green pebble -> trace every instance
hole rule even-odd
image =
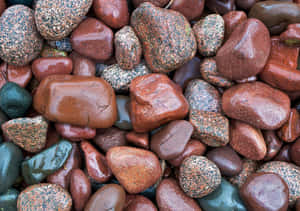
[[[1,195],[0,196],[0,211],[17,211],[17,201],[19,193],[17,190],[13,189],[8,189],[8,191]]]
[[[23,155],[21,149],[14,144],[10,142],[6,142],[1,144],[0,145],[0,194],[1,194],[7,191],[15,182],[18,177],[20,172],[19,170],[21,163],[23,159]]]
[[[119,128],[123,130],[130,130],[132,129],[132,125],[129,113],[129,108],[130,98],[127,96],[121,95],[117,95],[116,98],[117,102],[118,118],[114,125]]]
[[[61,140],[61,141],[54,145],[41,152],[29,159],[22,162],[22,174],[26,183],[29,185],[37,184],[47,177],[49,175],[53,173],[63,166],[69,156],[70,153],[72,149],[72,144],[69,142],[65,140]]]
[[[208,195],[204,197],[197,199],[198,202],[202,209],[206,211],[247,211],[247,210],[243,204],[242,200],[240,198],[239,193],[237,188],[223,178],[221,184],[215,191]]]
[[[32,102],[32,98],[29,92],[15,83],[11,82],[8,82],[1,88],[0,93],[0,107],[10,118],[14,118],[23,117],[30,106],[31,106]]]

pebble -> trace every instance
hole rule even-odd
[[[140,63],[142,54],[142,46],[139,40],[132,27],[130,26],[125,26],[115,34],[114,42],[115,46],[115,56],[120,68],[126,70],[131,70]]]
[[[105,185],[92,195],[85,207],[85,211],[106,210],[110,209],[116,211],[122,211],[125,204],[126,196],[126,194],[124,190],[120,185],[114,184],[108,184],[106,185]]]
[[[149,74],[147,75],[138,77],[133,80],[130,85],[131,106],[131,114],[130,114],[133,127],[136,132],[147,132],[160,126],[170,121],[184,118],[187,115],[189,106],[178,85],[171,81],[166,75],[160,74]]]
[[[197,139],[199,139],[205,144],[209,146],[216,147],[225,146],[229,141],[229,121],[226,117],[219,113],[213,112],[203,111],[192,109],[191,108],[189,115],[189,119],[190,123],[194,126],[194,130],[193,137]]]
[[[41,210],[51,210],[70,211],[72,206],[72,199],[68,192],[60,186],[55,184],[42,183],[34,185],[28,187],[20,193],[17,203],[18,211]]]
[[[297,139],[291,146],[289,151],[289,155],[291,159],[296,165],[300,166],[300,139]]]
[[[35,110],[51,121],[71,124],[85,127],[86,126],[92,128],[107,128],[113,125],[117,117],[117,112],[115,95],[110,85],[104,79],[93,77],[75,76],[67,75],[51,75],[42,81],[36,91],[34,97],[34,106]],[[0,92],[0,101],[1,99],[1,90]]]
[[[210,56],[214,56],[218,50],[221,46],[224,38],[224,34],[225,28],[223,17],[217,14],[213,14],[207,16],[196,23],[193,27],[194,32],[197,40],[198,46],[198,50],[201,55],[206,57]]]
[[[114,175],[120,183],[125,189],[128,193],[133,194],[141,192],[145,190],[156,183],[162,174],[162,170],[158,159],[155,154],[149,151],[132,147],[126,147],[116,147],[112,148],[107,152],[106,157],[109,167],[112,171]]]
[[[183,120],[176,120],[171,122],[164,127],[159,131],[152,136],[151,139],[151,150],[157,154],[160,159],[165,160],[173,159],[180,155],[184,150],[186,145],[190,139],[192,135],[194,129],[192,124],[187,121]]]
[[[9,64],[21,66],[26,65],[30,62],[37,57],[42,49],[43,41],[41,37],[38,32],[34,23],[34,14],[33,10],[23,5],[16,5],[12,6],[5,10],[0,19],[0,56],[3,60]]]
[[[4,113],[8,115],[8,117],[12,118],[16,118],[24,116],[29,107],[31,106],[32,102],[32,98],[29,92],[15,83],[11,82],[8,82],[1,88],[0,93],[0,107]]]
[[[139,63],[134,69],[128,70],[123,69],[117,64],[111,65],[104,69],[101,75],[101,77],[109,83],[117,93],[125,93],[129,91],[129,87],[133,79],[137,77],[150,74],[151,72],[148,68],[144,62]]]
[[[192,109],[211,112],[216,112],[220,113],[221,111],[221,97],[217,89],[208,83],[200,79],[195,79],[191,81],[190,81],[187,86],[184,93],[185,97],[189,104],[189,108]]]
[[[300,196],[300,186],[299,182],[300,176],[300,168],[294,164],[280,161],[271,161],[273,162],[268,162],[262,165],[258,171],[259,172],[265,172],[274,173],[278,175],[285,181],[288,186],[289,190],[289,206],[290,206],[294,205],[296,201]]]
[[[41,1],[37,1],[35,7],[35,20],[37,27],[40,33],[45,39],[50,40],[60,40],[68,36],[78,25],[82,20],[89,10],[92,4],[93,0],[84,0],[80,1],[74,0],[45,0]]]
[[[290,152],[290,146],[292,145],[286,145],[284,146],[283,146],[279,152],[275,157],[273,160],[276,161],[280,161],[291,162],[290,155],[289,150]]]
[[[145,149],[149,149],[149,138],[148,133],[137,133],[133,131],[126,133],[126,141],[127,139],[128,143],[130,143],[134,145]]]
[[[143,51],[146,62],[149,68],[154,72],[166,73],[175,70],[191,59],[195,56],[197,46],[194,34],[190,25],[185,17],[178,12],[171,10],[159,8],[150,3],[142,3],[137,9],[133,11],[131,18],[131,24],[143,45]]]
[[[130,101],[130,97],[123,95],[117,95],[116,98],[117,102],[118,116],[117,121],[113,124],[117,127],[124,130],[131,130],[132,128],[132,127],[129,110],[130,108],[130,104],[129,106]]]
[[[250,10],[256,2],[259,2],[256,0],[236,0],[235,2],[237,7],[238,7],[244,10]]]
[[[156,6],[161,7],[165,6],[169,1],[170,0],[132,0],[133,3],[135,7],[137,7],[141,4],[145,2],[149,2]]]
[[[228,79],[233,80],[238,80],[246,78],[257,75],[258,73],[262,71],[268,59],[271,47],[270,37],[269,32],[265,25],[260,21],[256,19],[249,19],[236,27],[232,33],[229,38],[219,50],[218,50],[216,58],[217,65],[219,73]]]
[[[16,211],[17,209],[17,201],[19,193],[20,192],[15,189],[11,188],[12,189],[9,189],[4,193],[0,195],[0,210],[7,211]]]
[[[221,183],[221,175],[220,171],[216,165],[205,157],[201,156],[194,156],[194,155],[185,159],[182,163],[180,167],[179,174],[179,182],[182,189],[186,194],[188,196],[194,198],[200,198],[205,196],[209,194],[215,190]]]
[[[210,1],[205,1],[205,5],[212,11],[214,12],[222,15],[227,13],[231,11],[236,9],[235,3],[234,0],[208,0]]]
[[[155,205],[154,205],[152,201],[151,201],[147,198],[143,196],[139,195],[127,195],[126,200],[126,204],[123,210],[126,211],[140,211],[141,209],[149,211],[157,211],[157,209]]]
[[[300,47],[300,25],[299,23],[297,24],[292,24],[288,25],[288,26],[285,32],[283,32],[280,36],[280,40],[283,41],[284,41],[284,43],[290,46]]]
[[[195,200],[189,197],[183,192],[175,179],[169,178],[170,179],[166,179],[162,180],[158,187],[156,191],[156,200],[158,207],[160,211],[181,210],[186,210],[201,211],[201,209],[197,203],[196,204]]]
[[[178,0],[174,0],[171,5],[170,8],[171,9],[179,12],[185,16],[189,21],[200,18],[203,11],[204,10],[205,0],[184,0],[186,1]]]
[[[95,137],[96,133],[96,129],[94,129],[87,127],[80,127],[68,124],[59,123],[55,123],[55,127],[57,132],[63,137],[71,141],[79,141],[87,139],[92,139]]]
[[[70,58],[72,59],[73,65],[73,75],[90,76],[95,76],[96,74],[96,65],[92,60],[80,55],[74,51],[70,54]]]
[[[1,0],[0,3],[0,17],[5,10],[6,8],[6,1],[5,0]]]
[[[71,40],[72,48],[77,52],[82,55],[92,59],[99,60],[107,60],[112,56],[113,52],[113,37],[114,35],[112,30],[107,26],[100,21],[94,18],[89,17],[82,21],[78,26],[72,33],[70,40]]]
[[[264,139],[265,142],[267,146],[267,150],[266,155],[264,159],[266,161],[268,161],[274,158],[281,148],[283,144],[283,143],[277,136],[275,132],[276,131],[270,130],[266,130],[268,131],[262,131]]]
[[[251,83],[246,83],[237,85],[230,88],[225,91],[222,97],[222,109],[226,115],[234,119],[240,120],[250,124],[256,127],[261,129],[272,130],[280,128],[288,119],[290,112],[290,100],[288,96],[284,93],[265,84],[261,82],[255,82]]]
[[[46,140],[48,127],[48,122],[41,116],[36,116],[38,117],[30,118],[20,118],[11,120],[4,123],[1,127],[4,134],[7,138],[23,149],[29,152],[37,152],[44,148],[46,144]]]
[[[60,40],[49,40],[48,39],[47,44],[50,46],[57,49],[57,50],[62,51],[68,52],[72,52],[72,49],[73,51],[71,44],[70,39],[71,38],[67,37],[65,38],[64,38]]]
[[[41,57],[64,57],[68,56],[67,52],[59,50],[56,49],[45,44],[42,51],[41,52]]]
[[[282,126],[278,132],[278,135],[280,139],[286,142],[291,142],[295,141],[296,138],[300,136],[300,117],[298,111],[294,108],[292,108],[290,113],[288,121]]]
[[[6,192],[15,182],[19,176],[19,168],[23,159],[22,151],[21,151],[19,147],[10,142],[5,142],[1,144],[0,145],[0,152],[1,156],[0,161],[0,194],[2,194]]]
[[[243,11],[231,11],[222,16],[225,24],[225,40],[227,40],[238,25],[247,20],[247,16],[245,12]]]
[[[234,176],[240,173],[242,169],[242,161],[238,154],[231,148],[227,146],[223,147],[221,147],[215,148],[208,152],[206,155],[207,158],[215,163],[223,176],[230,176],[228,177]]]

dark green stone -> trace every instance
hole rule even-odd
[[[144,191],[140,193],[142,195],[146,197],[152,201],[155,202],[156,194],[156,186],[154,185],[148,188]]]
[[[29,92],[15,83],[11,82],[8,82],[1,88],[0,93],[0,107],[10,118],[14,118],[23,117],[30,106],[31,106],[32,102],[32,98]]]
[[[223,178],[221,184],[215,191],[208,195],[197,200],[202,209],[206,211],[247,211],[240,198],[239,193],[237,188],[228,182]]]
[[[0,145],[0,194],[1,194],[7,191],[14,183],[18,177],[19,175],[19,170],[21,163],[23,159],[23,155],[21,149],[14,144],[10,142],[6,142],[1,144]]]
[[[34,0],[7,0],[7,2],[9,5],[22,4],[30,7],[32,5],[33,1]]]
[[[72,149],[72,144],[69,142],[65,140],[61,140],[61,141],[45,150],[36,155],[29,159],[22,162],[22,174],[26,183],[29,185],[35,184],[40,182],[44,179],[49,175],[53,173],[63,166],[69,155]]]
[[[127,96],[122,95],[118,95],[116,96],[118,113],[118,118],[114,125],[119,128],[125,130],[130,130],[132,129],[131,118],[130,120],[129,110],[129,106],[130,98]]]
[[[0,127],[1,129],[1,125],[7,121],[9,120],[5,113],[4,112],[0,110]]]
[[[19,193],[17,190],[13,189],[8,189],[8,191],[1,195],[0,196],[0,211],[17,211],[17,201]]]

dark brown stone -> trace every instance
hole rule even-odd
[[[126,200],[127,201],[128,201],[127,205],[124,207],[123,211],[138,211],[142,210],[149,211],[157,211],[157,209],[153,203],[152,201],[151,201],[147,198],[143,196],[139,195],[127,195]]]
[[[236,9],[236,7],[234,3],[234,0],[207,0],[206,2],[205,0],[205,5],[211,10],[216,13],[223,14],[229,13],[228,12]]]
[[[282,126],[278,132],[278,135],[280,139],[286,142],[293,142],[296,138],[300,136],[300,117],[298,111],[294,108],[292,108],[290,113],[288,121]]]
[[[225,40],[227,40],[230,36],[236,27],[243,22],[247,20],[247,16],[245,12],[243,11],[231,11],[223,15],[223,17],[225,24]]]
[[[160,7],[166,6],[165,5],[170,1],[168,0],[132,0],[133,3],[135,7],[137,7],[141,4],[145,2],[150,2],[154,5]]]
[[[273,160],[276,161],[278,161],[291,162],[290,155],[290,151],[291,145],[286,145],[284,146],[283,146],[279,152],[275,157]]]
[[[289,154],[291,159],[296,165],[300,166],[300,139],[297,139],[291,146],[290,151],[289,149]]]
[[[265,141],[267,146],[267,151],[266,155],[264,159],[266,161],[273,159],[280,150],[283,144],[283,143],[277,136],[274,130],[268,130],[266,131],[262,131],[264,138]]]
[[[193,20],[198,18],[201,17],[202,12],[203,12],[205,0],[174,0],[171,5],[170,9],[172,9],[181,13],[189,20]]]

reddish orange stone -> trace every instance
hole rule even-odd
[[[299,23],[297,24],[290,24],[285,32],[284,32],[280,35],[280,39],[285,42],[285,44],[292,46],[295,46],[300,47],[300,25]]]
[[[133,131],[131,132],[130,132],[126,134],[126,138],[128,142],[133,144],[139,147],[141,147],[147,149],[149,148],[149,138],[148,133],[137,133]]]
[[[95,137],[96,133],[96,129],[94,129],[87,127],[81,127],[75,126],[68,124],[56,123],[55,126],[56,130],[65,138],[66,138],[71,141],[80,141],[86,139],[91,139]]]
[[[223,15],[223,17],[225,24],[225,40],[227,40],[231,34],[238,25],[246,20],[247,20],[247,16],[245,12],[243,11],[231,11]]]
[[[294,109],[291,109],[290,115],[288,120],[282,127],[278,132],[278,135],[281,139],[282,140],[286,142],[293,142],[296,138],[300,136],[300,118],[299,114],[297,110],[293,108]]]

